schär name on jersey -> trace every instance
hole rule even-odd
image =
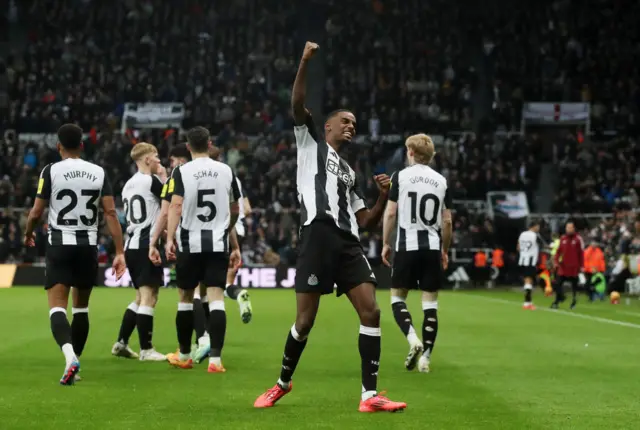
[[[203,170],[201,171],[195,172],[193,175],[194,179],[198,180],[201,179],[206,178],[210,178],[217,179],[218,177],[218,172],[217,172],[210,170]]]

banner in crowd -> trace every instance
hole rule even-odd
[[[279,266],[277,267],[243,267],[239,269],[236,280],[236,284],[244,288],[277,289],[293,289],[296,272],[295,267]],[[43,287],[45,278],[45,268],[41,266],[20,265],[6,265],[12,267],[14,274],[12,281],[7,283],[6,287],[15,286],[28,286]],[[97,280],[95,285],[113,288],[127,288],[133,286],[128,269],[118,281],[113,274],[111,267],[100,267]],[[463,265],[451,263],[447,269],[445,278],[451,283],[469,282],[469,276]],[[378,288],[387,289],[391,287],[390,269],[383,266],[373,266],[372,268],[378,282]],[[164,282],[166,287],[170,279],[169,268],[164,268]]]
[[[577,123],[581,124],[588,120],[590,115],[590,107],[589,103],[575,102],[549,103],[551,102],[529,102],[524,104],[522,115],[524,120],[529,123],[546,124],[572,124]]]
[[[488,215],[492,218],[500,217],[498,218],[520,219],[529,216],[529,208],[526,194],[521,191],[499,191],[495,192],[487,192],[487,207]]]
[[[121,123],[121,132],[125,132],[127,128],[163,128],[180,127],[185,113],[184,105],[180,103],[125,103],[124,108],[123,117]]]

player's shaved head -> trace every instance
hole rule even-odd
[[[188,143],[190,147],[191,152],[202,154],[203,153],[208,153],[210,140],[210,135],[209,131],[205,127],[198,126],[191,129],[187,132],[187,137]]]
[[[78,126],[74,124],[63,124],[59,129],[57,133],[59,143],[66,149],[71,150],[77,150],[81,148],[82,143],[83,133],[82,129]]]

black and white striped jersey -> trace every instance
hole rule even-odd
[[[122,191],[122,197],[127,225],[127,233],[128,237],[125,244],[125,249],[144,249],[149,247],[150,239],[153,226],[160,212],[160,198],[163,187],[162,181],[154,175],[150,175],[137,172],[127,182]]]
[[[311,116],[307,116],[306,124],[294,127],[297,149],[297,184],[298,198],[300,203],[301,225],[306,226],[311,224],[315,220],[329,220],[335,223],[337,227],[350,233],[359,239],[359,229],[355,213],[366,208],[365,199],[352,168],[337,153],[326,141],[318,139]]]
[[[239,216],[235,226],[236,230],[236,234],[241,237],[244,237],[246,233],[245,228],[244,222],[245,216],[244,197],[246,197],[245,191],[239,178],[235,177],[237,185],[240,192],[240,196],[238,200],[239,208]]]
[[[519,251],[519,258],[518,262],[519,266],[537,266],[540,250],[538,242],[538,235],[534,231],[526,230],[520,234],[518,239]]]
[[[48,224],[48,241],[50,245],[97,245],[99,205],[100,198],[106,196],[112,196],[112,190],[104,169],[97,165],[78,158],[70,158],[47,165],[41,173],[37,191],[37,197],[49,201]]]
[[[389,200],[397,202],[397,218],[396,251],[435,250],[440,250],[442,245],[441,237],[442,221],[442,210],[452,207],[446,179],[430,167],[422,164],[414,164],[392,175]]]
[[[234,174],[229,166],[209,158],[197,158],[173,170],[167,192],[184,198],[179,229],[176,235],[179,251],[189,253],[216,252],[228,252],[229,248],[230,214],[230,204],[240,199],[240,191]]]

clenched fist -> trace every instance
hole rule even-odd
[[[308,60],[313,57],[313,56],[318,49],[319,49],[319,45],[313,42],[307,41],[305,45],[302,57],[303,60]]]

